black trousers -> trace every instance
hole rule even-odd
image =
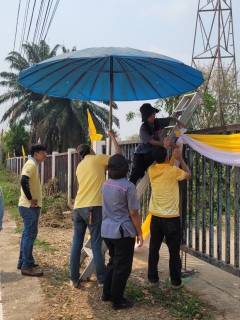
[[[109,254],[110,258],[107,265],[104,283],[103,290],[103,294],[109,296],[111,302],[116,303],[120,303],[123,297],[123,296],[127,281],[130,275],[132,268],[133,256],[134,252],[135,238],[125,237],[126,238],[115,239],[103,238],[109,250]]]
[[[137,182],[139,178],[141,178],[144,176],[145,172],[148,168],[154,161],[152,151],[144,154],[134,154],[132,170],[130,176],[129,181],[136,185]]]
[[[181,226],[180,217],[172,218],[163,218],[152,216],[150,227],[151,236],[149,249],[148,266],[148,280],[154,283],[159,281],[158,271],[159,253],[160,248],[164,238],[165,237],[169,252],[170,257],[169,264],[171,283],[176,286],[181,285],[181,272],[182,264],[180,256],[181,230]]]

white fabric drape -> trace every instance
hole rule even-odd
[[[224,164],[232,166],[240,166],[240,153],[238,152],[233,152],[221,150],[210,146],[196,140],[187,136],[187,135],[183,133],[187,130],[184,129],[180,129],[181,133],[181,135],[178,139],[177,144],[187,144],[190,146],[199,153],[204,156],[211,159]]]

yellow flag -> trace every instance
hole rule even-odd
[[[95,126],[93,122],[93,120],[90,113],[88,109],[87,108],[88,122],[89,130],[89,134],[91,142],[92,145],[93,143],[93,141],[100,141],[102,139],[103,135],[99,134],[97,134]]]
[[[22,154],[25,161],[26,157],[25,151],[23,145],[22,146]]]

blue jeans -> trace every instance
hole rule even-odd
[[[91,238],[91,245],[93,254],[93,258],[96,271],[97,278],[99,283],[104,283],[105,268],[106,269],[105,263],[105,259],[104,254],[102,248],[101,227],[102,219],[102,206],[95,206],[93,207],[89,207],[74,209],[74,231],[73,240],[70,257],[70,277],[71,281],[78,281],[80,276],[80,271],[79,273],[80,265],[80,257],[86,230],[87,226],[90,232]],[[92,211],[92,219],[91,224],[89,217]]]
[[[19,206],[18,208],[21,216],[23,220],[24,227],[21,240],[20,247],[20,252],[18,264],[21,268],[22,269],[27,269],[32,267],[35,261],[34,262],[33,253],[33,245],[38,233],[38,223],[40,212],[40,207],[32,207],[26,208],[28,207]]]

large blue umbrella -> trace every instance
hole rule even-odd
[[[75,100],[110,101],[110,121],[109,125],[111,130],[112,124],[112,101],[125,101],[146,100],[171,97],[179,95],[193,90],[202,84],[204,80],[201,72],[177,60],[158,54],[129,48],[107,47],[102,47],[98,48],[91,48],[67,53],[48,59],[20,72],[19,79],[19,83],[33,91],[38,93],[61,98],[67,98]]]

